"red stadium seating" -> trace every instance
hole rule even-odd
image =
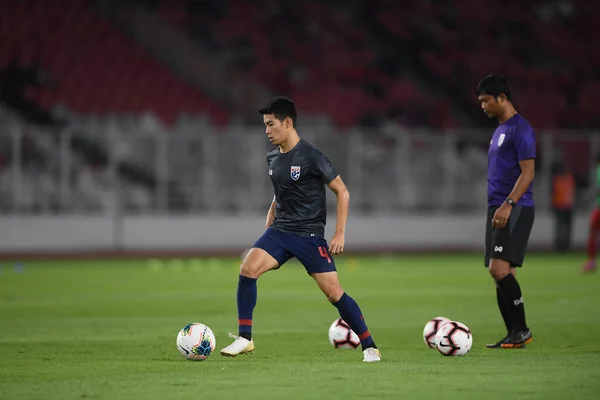
[[[221,14],[208,12],[186,12],[186,0],[164,0],[158,11],[167,20],[193,35],[201,25],[203,32],[215,32],[216,51],[242,50],[250,60],[247,67],[254,77],[268,85],[273,91],[292,95],[304,110],[331,115],[340,125],[353,124],[365,113],[419,105],[422,117],[415,119],[413,123],[438,127],[450,127],[456,124],[451,112],[458,99],[478,110],[472,91],[480,78],[491,71],[508,75],[515,89],[515,102],[536,128],[581,127],[599,126],[596,112],[583,102],[598,92],[585,87],[600,73],[600,40],[594,40],[600,32],[600,18],[592,3],[584,0],[569,0],[561,2],[507,0],[500,2],[492,0],[449,0],[445,2],[376,0],[368,1],[368,8],[361,8],[361,2],[325,1],[280,2],[270,6],[256,0],[202,1],[203,5],[220,4]],[[383,71],[380,61],[382,57],[391,57],[404,79],[400,79]],[[423,93],[419,80],[439,90],[434,102],[423,100],[433,96]],[[378,85],[384,92],[374,96],[369,89]],[[206,34],[195,35],[199,41],[206,40]],[[399,46],[390,55],[390,44]]]
[[[445,2],[377,0],[363,2],[339,0],[265,3],[255,0],[163,0],[156,10],[164,19],[212,49],[216,56],[226,54],[233,64],[277,93],[288,95],[295,99],[303,112],[327,115],[340,126],[351,126],[365,119],[396,119],[404,124],[446,128],[458,126],[455,110],[474,116],[479,110],[472,92],[478,80],[487,72],[501,72],[508,76],[515,90],[515,103],[536,129],[597,127],[600,123],[596,108],[600,75],[600,39],[600,17],[591,1],[569,0],[561,2],[506,0],[449,0]],[[182,113],[206,113],[218,124],[226,124],[229,116],[219,105],[175,76],[169,69],[153,60],[119,29],[90,9],[84,0],[23,0],[0,2],[0,69],[18,54],[25,59],[33,59],[53,76],[58,84],[48,89],[31,89],[26,93],[46,108],[61,102],[80,114],[134,114],[150,110],[170,124]],[[475,125],[484,118],[463,119],[462,124]]]
[[[440,107],[438,102],[427,102],[418,87],[407,80],[397,80],[385,74],[377,67],[378,57],[377,49],[372,42],[374,38],[366,28],[357,24],[353,14],[315,1],[295,2],[292,9],[283,11],[286,6],[281,5],[267,11],[256,1],[236,0],[227,1],[226,13],[220,18],[209,18],[201,13],[185,13],[185,0],[165,0],[157,11],[167,21],[193,34],[197,26],[201,25],[207,30],[215,32],[220,49],[249,49],[252,54],[248,70],[252,76],[266,84],[274,92],[291,96],[303,112],[329,115],[339,127],[353,126],[363,117],[370,115],[381,118],[385,117],[388,110],[418,103],[424,119],[412,121],[416,125],[454,126],[450,107]],[[373,94],[369,87],[385,88],[380,95]],[[408,30],[396,29],[398,35],[408,34]],[[379,18],[386,20],[387,14],[380,14]]]
[[[73,112],[83,114],[138,114],[148,110],[152,111],[168,124],[172,123],[180,113],[207,113],[217,125],[226,123],[228,116],[219,107],[197,90],[184,83],[168,69],[152,59],[139,47],[116,27],[90,9],[83,0],[54,0],[50,2],[34,0],[0,2],[0,9],[2,46],[0,46],[0,68],[4,67],[16,56],[27,62],[33,61],[47,71],[56,82],[54,86],[42,89],[30,88],[26,94],[47,109],[58,103],[66,104]]]

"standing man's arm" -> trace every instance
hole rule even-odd
[[[345,236],[347,217],[348,219],[349,203],[350,195],[346,186],[339,175],[329,183],[328,186],[337,196],[337,217],[335,233],[329,244],[329,249],[332,255],[336,255],[342,253],[344,249]]]
[[[509,195],[509,198],[513,199],[516,204],[521,198],[533,181],[535,174],[535,159],[527,159],[518,162],[521,169],[521,173],[518,178],[513,189]]]
[[[508,198],[512,199],[516,203],[518,202],[531,184],[535,175],[535,159],[527,159],[518,162],[521,169],[521,173],[518,178]],[[510,216],[512,206],[505,202],[496,211],[492,221],[492,226],[495,228],[503,228],[505,227]]]
[[[503,228],[507,225],[513,205],[517,203],[526,192],[533,181],[535,174],[536,144],[535,136],[534,132],[530,126],[518,126],[511,134],[513,141],[513,145],[521,172],[513,188],[505,202],[496,210],[492,222],[493,228]],[[506,202],[512,200],[512,204]]]

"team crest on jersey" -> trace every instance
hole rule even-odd
[[[300,178],[301,168],[300,166],[291,166],[290,174],[292,179],[294,180],[298,180]]]
[[[497,144],[499,148],[503,143],[505,138],[505,134],[504,133],[499,136],[498,142]]]

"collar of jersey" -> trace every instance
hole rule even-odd
[[[278,148],[279,155],[287,155],[291,153],[298,148],[300,144],[304,142],[302,138],[300,138],[300,141],[291,149],[287,152],[286,153],[282,153],[279,147]]]

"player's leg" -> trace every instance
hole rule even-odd
[[[505,310],[512,321],[512,328],[507,338],[496,344],[488,347],[493,348],[511,348],[522,347],[532,341],[532,335],[527,325],[526,320],[523,298],[520,285],[516,278],[516,273],[512,274],[510,263],[504,260],[492,258],[490,261],[490,273],[495,281],[501,295],[508,306]]]
[[[271,269],[278,267],[278,261],[266,251],[260,248],[253,247],[248,253],[241,265],[237,291],[238,322],[239,326],[239,335],[249,340],[251,339],[252,317],[257,300],[257,281],[260,276]]]
[[[330,302],[337,308],[341,318],[348,323],[354,332],[358,335],[362,345],[363,350],[370,347],[376,347],[373,339],[370,334],[361,310],[356,301],[345,292],[341,286],[338,275],[336,271],[312,273],[312,277]]]
[[[489,271],[509,306],[513,321],[513,327],[512,332],[506,340],[499,345],[503,348],[516,348],[523,347],[532,341],[532,334],[526,322],[524,303],[520,285],[516,278],[516,267],[522,266],[534,218],[534,209],[530,207],[522,207],[516,206],[511,214],[509,222],[505,228],[495,230],[494,235],[492,253],[489,266]]]
[[[498,307],[507,330],[506,335],[501,339],[495,343],[487,344],[486,347],[491,348],[500,348],[502,343],[508,340],[509,336],[512,332],[514,327],[514,322],[509,301],[506,299],[497,283],[495,284],[496,290],[496,296]],[[484,264],[486,268],[489,268],[491,255],[493,250],[494,232],[491,221],[496,208],[489,208],[488,210],[486,223],[485,244],[485,251]],[[510,270],[513,270],[517,271],[514,268]]]
[[[368,362],[380,361],[380,354],[369,332],[360,308],[354,299],[344,292],[341,286],[335,266],[335,262],[328,249],[328,245],[325,239],[317,237],[297,237],[289,249],[292,254],[297,257],[328,299],[338,310],[340,316],[360,338],[363,349],[364,357],[363,361]]]
[[[340,317],[345,321],[358,336],[361,342],[364,356],[363,361],[368,362],[375,362],[380,361],[381,355],[369,331],[362,313],[361,309],[354,299],[344,292],[339,281],[338,275],[336,271],[322,272],[311,273],[311,275],[327,298],[338,310]]]
[[[232,344],[222,349],[221,354],[227,356],[235,356],[239,354],[252,352],[254,349],[254,343],[252,337],[252,325],[253,311],[256,305],[257,299],[257,280],[261,275],[270,270],[277,268],[287,261],[290,257],[289,253],[278,243],[278,232],[271,230],[267,230],[263,236],[259,239],[248,253],[241,265],[237,291],[237,300],[238,316],[239,336],[231,335],[235,340]]]
[[[505,297],[497,283],[495,283],[496,291],[497,303],[504,322],[507,330],[507,334],[500,342],[505,341],[512,332],[514,328],[514,322],[509,301]],[[516,277],[516,268],[511,266],[510,270],[511,274]],[[499,347],[501,343],[489,344],[488,347]]]
[[[596,255],[598,243],[598,236],[600,233],[600,208],[595,208],[591,215],[591,218],[589,226],[588,240],[587,247],[588,259],[583,266],[583,272],[591,272],[595,271],[597,267],[596,262]]]

